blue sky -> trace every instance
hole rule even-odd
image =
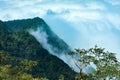
[[[116,55],[120,58],[120,13],[120,0],[0,0],[0,20],[7,21],[5,20],[10,20],[28,18],[32,18],[37,16],[43,18],[55,33],[59,36],[65,41],[73,48],[87,48],[92,47],[97,44],[99,46],[107,48],[105,49],[118,54]]]

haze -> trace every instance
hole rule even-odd
[[[55,33],[61,38],[69,45],[73,48],[87,48],[92,47],[97,44],[98,46],[106,48],[106,50],[116,53],[117,57],[120,59],[120,14],[120,0],[12,0],[14,1],[8,0],[0,0],[0,20],[6,21],[9,20],[19,19],[32,18],[37,16],[43,18]]]

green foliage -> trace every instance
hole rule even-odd
[[[14,58],[9,55],[6,51],[0,51],[0,61],[2,61],[2,65],[0,62],[0,80],[48,80],[45,78],[32,78],[34,77],[30,74],[29,74],[25,72],[29,70],[34,66],[36,66],[37,62],[33,61],[30,60],[30,61],[26,59],[19,59],[18,61],[18,58]],[[5,62],[9,62],[10,59],[15,59],[11,62],[19,61],[18,65],[20,63],[19,67],[16,63],[16,66],[11,65],[8,63]]]
[[[59,78],[59,80],[64,80],[64,75],[60,75]]]
[[[55,47],[56,49],[55,48],[56,52],[61,53],[64,51],[68,51],[69,49],[68,50],[68,45],[54,33],[50,28],[45,22],[44,20],[38,17],[34,17],[36,18],[30,19],[17,20],[4,22],[4,24],[5,24],[7,28],[11,30],[11,32],[17,32],[22,30],[23,31],[27,31],[31,29],[36,30],[39,28],[43,30],[45,33],[46,31],[46,33],[48,36],[48,43]]]
[[[24,61],[23,59],[20,63],[25,70],[28,70],[32,68],[32,67],[37,65],[37,62],[25,59]]]
[[[72,55],[70,56],[74,57],[76,66],[80,69],[78,70],[80,70],[78,75],[77,76],[78,80],[85,79],[83,80],[87,80],[87,76],[86,78],[84,72],[83,74],[83,69],[84,69],[88,66],[92,64],[95,66],[96,66],[96,70],[95,70],[89,74],[87,74],[89,79],[90,77],[88,76],[91,76],[92,79],[90,80],[94,79],[97,80],[95,79],[99,80],[109,78],[111,79],[112,78],[120,79],[118,76],[119,76],[120,68],[120,63],[115,56],[114,53],[110,53],[110,52],[104,50],[104,48],[100,48],[96,46],[93,48],[91,48],[87,50],[83,49],[75,49],[75,51],[72,51],[67,54]]]
[[[8,61],[9,60],[11,59],[10,55],[6,52],[4,51],[0,51],[0,65],[6,64]]]
[[[24,69],[23,67],[26,66],[25,69],[25,71],[29,74],[30,74],[35,77],[45,77],[50,79],[51,80],[57,80],[59,77],[61,73],[62,75],[63,73],[65,80],[73,80],[74,78],[75,72],[66,64],[61,60],[55,56],[51,55],[47,50],[43,48],[41,44],[31,35],[27,32],[29,28],[30,29],[36,29],[38,26],[38,24],[42,26],[43,25],[48,29],[49,27],[47,26],[43,20],[36,18],[34,19],[22,20],[18,20],[5,22],[1,22],[0,25],[0,50],[3,50],[9,52],[9,56],[10,54],[13,58],[17,58],[16,60],[12,59],[6,62],[9,63],[11,65],[12,65],[13,68],[12,74],[14,74],[23,70]],[[33,61],[37,62],[37,65],[34,63],[26,64],[28,61]],[[31,64],[36,66],[34,66],[31,69]],[[21,62],[20,61],[20,59],[25,59]],[[25,63],[24,65],[20,63],[23,63]],[[21,67],[18,66],[21,65],[23,66]],[[49,41],[51,42],[53,41]],[[27,61],[25,60],[29,60]]]

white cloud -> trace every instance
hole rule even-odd
[[[92,2],[87,3],[86,6],[87,4],[87,9],[94,10],[106,10],[107,8],[103,3],[97,2],[92,1]]]
[[[66,13],[63,11],[67,10],[76,13],[79,11],[79,12],[83,11],[94,10],[104,10],[105,8],[105,6],[101,4],[94,2],[93,3],[91,2],[88,4],[87,2],[84,4],[83,5],[81,0],[80,2],[82,3],[77,4],[78,1],[79,3],[79,0],[75,1],[71,1],[65,0],[66,1],[55,0],[51,1],[53,0],[50,1],[46,0],[45,1],[41,0],[35,0],[37,1],[32,0],[28,1],[30,0],[22,0],[20,1],[16,0],[12,1],[8,0],[4,0],[4,2],[7,4],[4,6],[9,6],[5,9],[1,9],[5,7],[2,7],[0,10],[4,15],[2,16],[7,16],[5,15],[9,14],[9,16],[12,16],[8,18],[9,21],[12,17],[12,19],[20,18],[22,17],[22,18],[26,17],[31,16],[32,13],[33,16],[37,16],[35,15],[42,17],[45,15],[46,15],[46,11],[50,9],[51,10],[59,14],[61,14]],[[17,18],[15,18],[14,14],[16,15],[16,12],[18,16],[15,17]],[[0,19],[7,20],[6,19],[5,17],[5,19],[2,17]],[[67,4],[70,2],[71,2],[71,4]],[[7,13],[7,14],[4,14],[4,12]],[[82,15],[85,13],[81,14]]]
[[[120,30],[120,15],[118,14],[107,14],[106,16],[108,17],[106,17],[109,22],[115,27],[119,30]]]
[[[57,32],[58,32],[60,28],[56,27],[58,26],[61,27],[65,29],[67,25],[68,30],[69,32],[69,27],[73,29],[73,32],[71,31],[72,34],[73,33],[76,31],[77,33],[77,37],[78,38],[74,37],[76,39],[67,39],[64,37],[68,37],[69,36],[73,38],[73,36],[70,36],[70,33],[66,31],[65,33],[58,33],[62,39],[67,40],[65,41],[70,43],[68,44],[75,44],[71,46],[83,48],[93,47],[95,44],[99,44],[102,47],[104,47],[111,51],[118,53],[120,53],[119,47],[120,41],[120,37],[119,39],[120,31],[120,12],[118,9],[120,6],[120,0],[63,0],[65,1],[57,0],[16,0],[12,1],[8,0],[4,0],[4,2],[5,6],[2,6],[0,9],[0,19],[2,20],[6,20],[17,19],[33,17],[37,16],[50,20],[48,23],[56,23],[54,24],[50,24],[51,28],[56,28]],[[51,16],[49,16],[48,11],[50,11],[54,13],[56,13]],[[65,23],[65,24],[63,23],[64,21]]]
[[[120,5],[120,0],[104,0],[107,2],[115,6]]]
[[[78,69],[74,62],[73,58],[70,56],[64,53],[64,52],[60,54],[55,52],[54,50],[56,49],[54,46],[49,44],[48,41],[48,36],[46,32],[41,28],[38,26],[37,30],[33,30],[33,29],[28,30],[29,33],[35,37],[38,41],[39,42],[41,43],[44,48],[50,52],[50,54],[54,55],[61,59],[67,64],[71,67],[76,71],[78,72]]]
[[[72,12],[67,15],[63,16],[65,19],[71,22],[77,22],[75,21],[79,22],[80,20],[84,21],[93,20],[99,20],[103,18],[102,14],[98,13],[100,12],[93,11],[89,11],[89,14],[88,11],[74,11],[76,12],[70,11]]]

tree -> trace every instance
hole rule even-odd
[[[59,80],[64,80],[64,75],[61,74],[59,77]]]
[[[113,78],[111,79],[115,78],[116,79],[120,79],[119,77],[120,75],[119,76],[120,70],[120,63],[115,56],[115,54],[107,51],[106,52],[104,48],[100,48],[96,46],[93,48],[91,48],[87,50],[83,49],[75,49],[75,51],[72,51],[67,54],[71,55],[74,59],[76,61],[74,61],[76,65],[79,69],[80,70],[78,76],[77,74],[77,79],[80,80],[87,80],[87,79],[90,75],[92,78],[93,79],[98,80],[110,78],[109,79]],[[90,72],[92,73],[87,74],[88,77],[84,77],[86,76],[85,75],[83,72],[84,69],[90,65],[91,65],[91,64],[95,66],[97,68],[93,71]]]
[[[46,78],[35,78],[30,74],[27,73],[27,71],[31,69],[33,67],[37,65],[37,62],[35,61],[25,59],[21,59],[10,56],[6,51],[0,51],[0,80],[49,80]],[[10,64],[13,63],[14,63],[14,65]]]
[[[0,51],[0,65],[3,65],[8,63],[8,59],[10,62],[11,58],[10,56],[7,52],[3,51]]]

